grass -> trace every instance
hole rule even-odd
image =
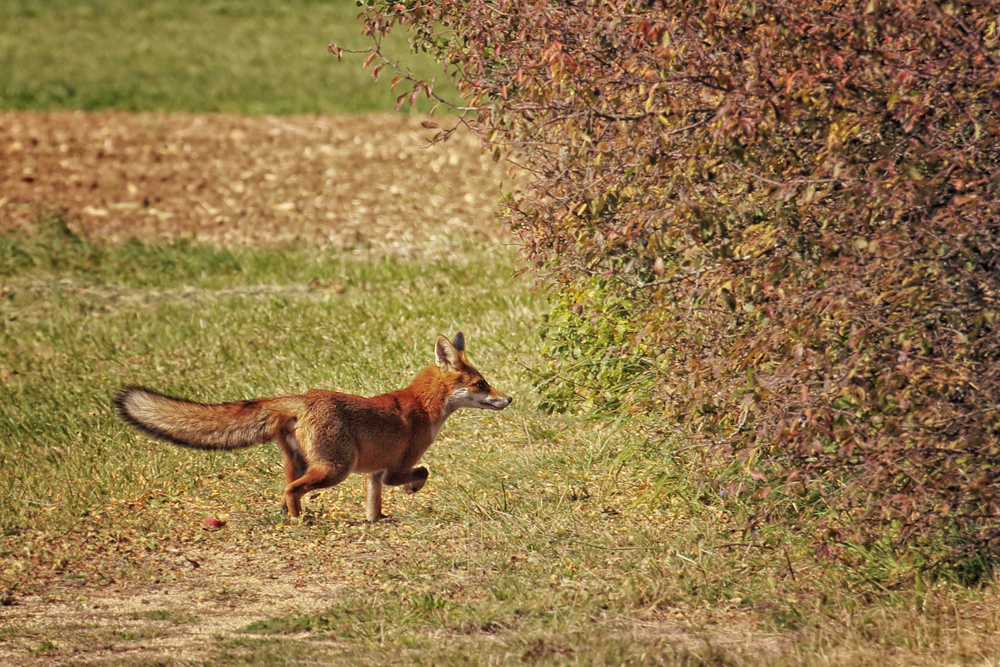
[[[95,246],[73,236],[57,218],[46,232],[30,238],[6,238],[0,241],[0,255],[6,259],[0,318],[0,367],[4,380],[0,396],[7,407],[0,418],[3,511],[0,530],[10,533],[43,520],[56,505],[79,517],[127,484],[137,491],[155,480],[120,442],[126,433],[109,411],[108,393],[122,384],[140,382],[201,400],[301,392],[313,386],[334,386],[370,394],[397,388],[428,361],[435,334],[465,328],[484,362],[507,354],[513,345],[502,328],[519,314],[536,311],[539,303],[526,292],[492,289],[510,279],[512,257],[498,263],[471,256],[420,263],[386,257],[373,261],[308,247],[224,250],[188,245],[162,247],[141,245]],[[150,452],[155,469],[170,469],[186,457],[185,452],[157,447]],[[230,466],[228,458],[209,456],[205,475]],[[496,318],[492,332],[477,327],[485,312],[510,313]],[[453,298],[458,286],[479,283],[480,291]],[[377,339],[359,335],[378,323]],[[92,481],[77,486],[82,472]]]
[[[389,90],[390,74],[376,85],[361,65],[364,57],[347,55],[341,64],[326,51],[331,39],[347,49],[367,48],[355,0],[215,0],[211,2],[112,0],[6,0],[0,4],[0,108],[47,111],[63,109],[145,111],[222,112],[251,114],[356,113],[393,110],[397,94]],[[425,55],[410,54],[404,34],[389,36],[387,54],[404,59],[421,78],[437,78],[438,92],[455,97],[454,89],[440,67]],[[428,112],[432,105],[423,99],[415,109]]]
[[[538,413],[526,369],[537,363],[534,332],[545,303],[524,280],[512,278],[513,256],[504,249],[457,246],[442,256],[405,259],[309,247],[219,249],[195,245],[98,245],[79,239],[56,217],[32,237],[0,237],[0,539],[0,585],[17,602],[33,594],[89,604],[110,589],[170,589],[170,606],[128,613],[116,630],[78,626],[70,634],[16,623],[0,634],[0,648],[24,659],[67,660],[111,641],[119,664],[150,664],[160,659],[139,649],[142,641],[254,605],[273,576],[292,596],[289,606],[260,613],[237,632],[217,632],[195,661],[223,665],[273,665],[313,660],[331,664],[379,664],[782,665],[994,664],[1000,657],[1000,610],[992,584],[969,590],[938,580],[886,595],[866,588],[851,573],[823,567],[791,536],[757,543],[743,537],[740,515],[697,491],[665,442],[647,440],[627,421],[597,421]],[[109,409],[108,392],[132,381],[206,402],[296,392],[318,385],[371,395],[401,386],[430,359],[433,337],[463,329],[471,358],[493,383],[516,397],[503,414],[458,413],[424,459],[432,473],[425,489],[411,497],[387,493],[386,509],[394,519],[372,526],[364,524],[360,478],[306,497],[304,519],[290,522],[279,514],[280,461],[273,445],[232,453],[194,452],[150,441],[120,424]],[[310,587],[291,583],[307,575],[338,591],[330,603],[309,609]],[[204,581],[190,563],[220,560],[215,581]],[[204,530],[205,514],[229,514],[224,530]]]

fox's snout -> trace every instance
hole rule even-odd
[[[463,387],[456,389],[449,400],[451,410],[461,407],[495,410],[499,411],[504,409],[510,405],[512,398],[488,386],[484,380],[480,380],[473,388]]]
[[[503,410],[511,404],[512,400],[510,396],[497,392],[493,395],[488,396],[483,402],[494,410]]]

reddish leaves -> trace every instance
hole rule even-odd
[[[586,405],[612,410],[646,410],[669,419],[676,433],[757,463],[761,486],[809,489],[827,514],[822,539],[887,539],[896,545],[954,545],[960,553],[990,548],[1000,540],[1000,410],[1000,94],[1000,53],[993,13],[982,3],[952,2],[947,11],[913,0],[876,5],[789,0],[773,2],[587,2],[571,4],[447,0],[435,4],[437,23],[378,3],[366,13],[372,35],[399,18],[414,29],[415,41],[446,61],[479,114],[478,126],[493,148],[507,145],[533,176],[530,186],[507,199],[509,222],[560,294],[546,335],[557,358],[552,369],[553,408]]]

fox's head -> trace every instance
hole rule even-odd
[[[511,404],[512,398],[494,389],[468,361],[465,352],[465,342],[463,332],[458,332],[452,342],[442,335],[438,337],[435,345],[436,363],[439,368],[450,375],[455,374],[450,393],[445,399],[446,409],[449,413],[458,408],[472,408],[502,410]]]

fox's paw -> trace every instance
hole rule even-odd
[[[280,508],[281,508],[281,512],[284,516],[294,518],[298,517],[301,513],[301,505],[297,500],[297,499],[286,496],[282,500]]]
[[[428,477],[428,470],[422,466],[412,470],[411,473],[415,480],[402,485],[402,489],[404,493],[411,494],[415,493],[423,487]]]

